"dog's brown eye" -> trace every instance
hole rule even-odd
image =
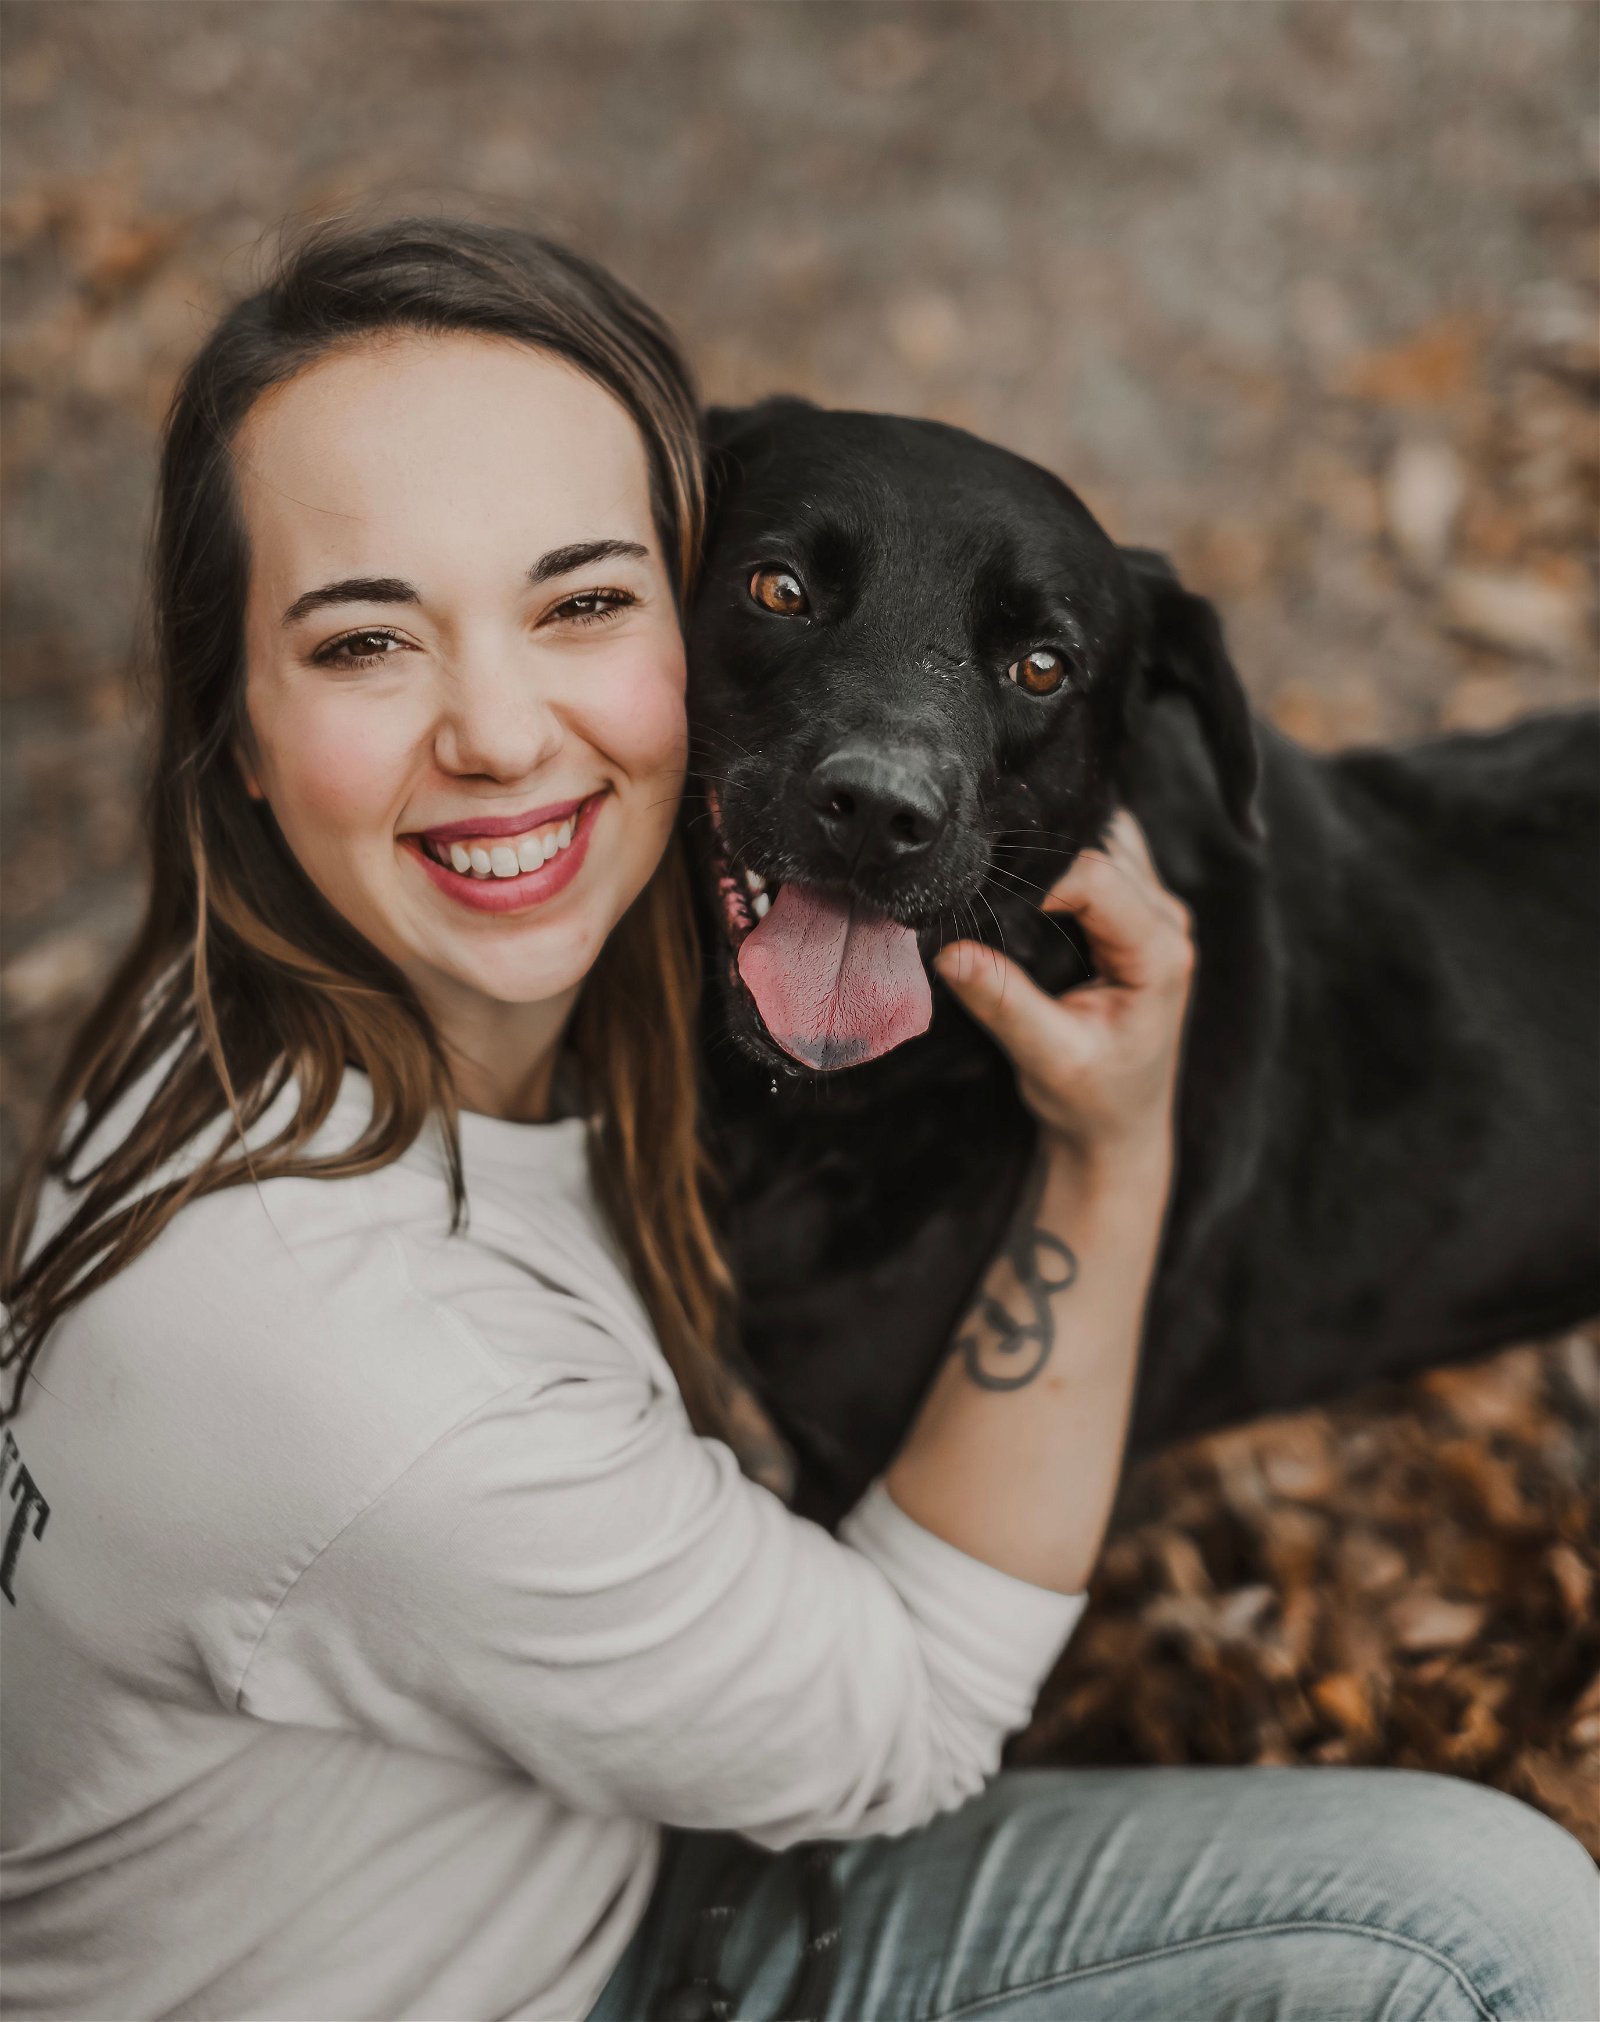
[[[1066,677],[1067,666],[1061,655],[1046,649],[1039,649],[1013,664],[1007,670],[1009,680],[1032,695],[1045,695],[1055,691]]]
[[[755,571],[750,581],[749,592],[753,599],[765,609],[779,615],[803,615],[809,608],[805,592],[797,578],[790,572],[775,567]]]

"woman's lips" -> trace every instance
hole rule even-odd
[[[480,818],[438,826],[420,832],[425,839],[438,844],[484,838],[519,835],[566,820],[587,803],[582,797],[516,815]]]
[[[547,821],[574,808],[581,810],[571,843],[537,869],[508,878],[482,877],[460,873],[429,856],[416,836],[401,837],[402,843],[438,889],[470,910],[485,913],[507,913],[528,909],[551,899],[573,881],[582,865],[592,831],[607,794],[600,793],[544,816]],[[429,830],[430,839],[444,838],[446,831]],[[487,832],[481,827],[470,832],[481,836]],[[469,832],[457,825],[460,834]]]

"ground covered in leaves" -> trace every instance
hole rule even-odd
[[[1600,1334],[1586,1331],[1544,1348],[1515,1348],[1473,1371],[1439,1371],[1355,1405],[1272,1420],[1195,1442],[1156,1458],[1129,1475],[1084,1619],[1014,1755],[1023,1762],[1387,1763],[1466,1775],[1495,1784],[1548,1810],[1600,1856],[1595,1802],[1600,1744],[1600,1618],[1593,1495],[1599,1464]]]
[[[1319,746],[1493,724],[1594,694],[1597,478],[1595,9],[1563,0],[1443,0],[1429,8],[1264,0],[1109,5],[419,4],[277,0],[7,0],[3,89],[5,739],[0,751],[0,1150],[12,1168],[72,1021],[136,918],[141,886],[135,813],[143,720],[129,693],[156,426],[174,374],[220,305],[251,282],[278,221],[380,202],[536,215],[615,266],[677,324],[713,398],[746,400],[780,387],[832,403],[934,414],[996,438],[1061,472],[1120,538],[1166,549],[1222,610],[1253,699],[1283,730]],[[1600,1850],[1600,1705],[1594,1445],[1599,1349],[1580,1335],[1324,1411],[1205,1439],[1131,1476],[1088,1614],[1019,1751],[1029,1760],[1394,1761],[1488,1779],[1532,1799]]]

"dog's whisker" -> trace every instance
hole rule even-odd
[[[996,844],[1051,846],[1075,850],[1083,846],[1082,835],[1072,836],[1059,832],[1036,830],[1002,830],[995,833],[994,840]]]
[[[1076,951],[1081,952],[1078,943],[1066,921],[1069,916],[1047,913],[1036,907],[1034,909],[1036,918],[1066,941]],[[1013,896],[1023,896],[1019,894],[1009,894]]]
[[[1006,867],[991,864],[985,874],[987,879],[1006,880],[1009,886],[1019,893],[1034,894],[1046,894],[1049,888],[1028,879]]]
[[[689,750],[714,759],[722,758],[729,752],[734,752],[753,761],[758,760],[760,755],[724,730],[719,729],[709,734],[710,738],[702,739],[691,733],[688,743]]]
[[[994,922],[999,946],[1002,953],[1006,952],[1003,929],[1000,921],[992,904],[980,888],[977,897],[981,899]]]
[[[1073,841],[1079,838],[1067,836],[1065,832],[1048,830],[1041,828],[1023,826],[999,829],[994,833],[999,837],[1035,838],[1062,841]]]
[[[1030,892],[1047,896],[1053,888],[1027,878],[1010,867],[991,863],[986,873],[987,877],[1006,878],[1017,886],[1025,889]]]

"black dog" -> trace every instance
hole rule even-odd
[[[1156,555],[1118,549],[1064,484],[1015,456],[940,424],[772,403],[713,418],[717,486],[707,564],[691,627],[691,701],[702,782],[709,963],[707,1053],[747,1355],[802,1468],[802,1508],[836,1517],[890,1457],[1011,1215],[1034,1140],[1006,1059],[927,978],[926,958],[942,941],[972,934],[1002,945],[1054,993],[1089,973],[1079,941],[1036,910],[1039,895],[1123,800],[1142,822],[1163,876],[1193,910],[1199,953],[1179,1120],[1179,1174],[1151,1304],[1132,1440],[1135,1449],[1571,1324],[1600,1308],[1600,716],[1573,712],[1414,747],[1314,756],[1251,718],[1213,610]]]

